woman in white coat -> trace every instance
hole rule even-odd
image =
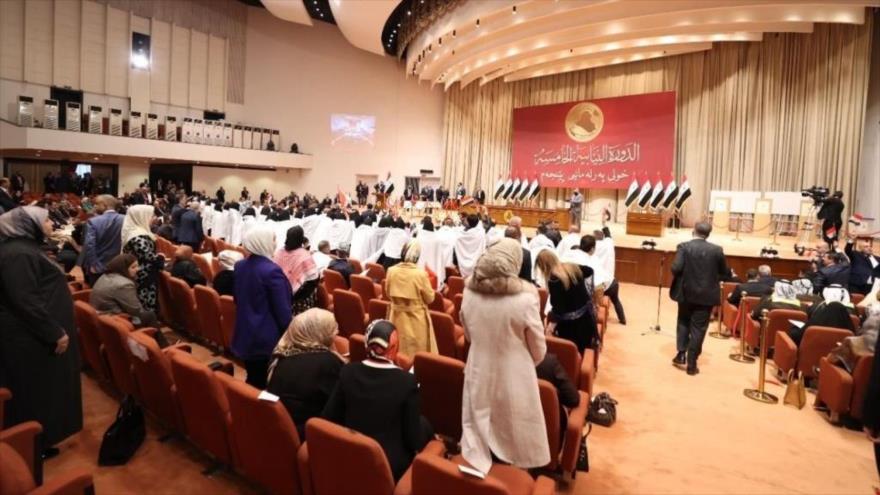
[[[539,296],[534,286],[517,278],[523,258],[520,243],[511,239],[502,239],[487,249],[477,262],[472,276],[467,279],[460,315],[470,347],[465,373],[462,416],[463,430],[461,443],[463,459],[485,474],[492,466],[492,453],[501,460],[521,468],[541,467],[550,463],[550,451],[535,367],[545,357],[546,345],[539,309]]]

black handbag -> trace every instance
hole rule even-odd
[[[126,464],[143,442],[145,437],[145,425],[143,412],[131,396],[127,396],[123,399],[115,420],[105,433],[100,448],[98,462],[99,466],[113,466]]]
[[[606,392],[603,392],[592,398],[589,408],[587,420],[592,423],[607,427],[613,425],[616,420],[616,405],[619,403]]]
[[[589,461],[587,439],[592,429],[592,425],[590,423],[587,433],[582,436],[581,442],[579,450],[578,457],[576,465],[576,470],[583,472],[589,472]]]

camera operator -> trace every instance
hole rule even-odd
[[[822,232],[823,238],[830,248],[834,249],[834,243],[838,238],[840,230],[843,224],[842,215],[844,208],[844,204],[842,200],[843,194],[841,191],[835,191],[831,197],[825,199],[817,215],[818,219],[822,221]]]

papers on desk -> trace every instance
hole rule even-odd
[[[800,329],[801,327],[802,329],[805,325],[805,322],[800,321],[796,320],[791,320],[790,318],[789,322],[796,327]]]
[[[260,392],[258,396],[258,400],[262,400],[272,402],[277,402],[280,398],[280,397],[264,390]]]
[[[465,474],[476,477],[480,479],[485,479],[485,474],[475,469],[462,465],[458,465],[459,471]]]

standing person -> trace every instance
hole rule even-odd
[[[580,354],[587,348],[595,349],[598,333],[592,297],[586,283],[593,275],[593,269],[588,266],[582,266],[572,263],[561,263],[552,250],[543,250],[537,255],[536,266],[542,275],[549,294],[549,299],[552,309],[549,313],[550,320],[555,323],[555,331],[556,335],[572,342],[576,345]]]
[[[574,190],[570,198],[570,221],[572,224],[576,224],[580,225],[582,216],[583,197],[578,189],[574,189]]]
[[[3,428],[33,420],[38,421],[43,429],[38,452],[48,457],[59,453],[53,446],[82,429],[82,408],[78,343],[73,314],[73,304],[63,271],[43,253],[41,245],[46,235],[52,232],[47,210],[34,206],[23,206],[0,216],[0,298],[0,387],[10,388],[12,399],[6,403]]]
[[[137,286],[139,300],[144,308],[158,314],[158,292],[159,272],[163,269],[165,262],[164,256],[157,253],[155,236],[150,229],[150,225],[154,216],[154,208],[150,205],[135,205],[128,208],[121,230],[121,237],[123,248],[123,252],[133,254],[137,259],[139,267],[135,281]]]
[[[232,250],[223,250],[218,255],[218,259],[220,266],[220,271],[214,277],[212,285],[220,296],[226,295],[230,296],[234,296],[234,267],[237,262],[242,260],[243,256],[240,252]]]
[[[699,371],[697,364],[708,325],[711,311],[720,298],[720,281],[729,273],[722,247],[706,241],[713,229],[710,223],[700,222],[695,225],[692,240],[679,244],[671,269],[674,278],[670,291],[670,297],[678,303],[677,332],[677,353],[672,363],[678,366],[687,365],[687,375],[696,375]]]
[[[181,213],[176,231],[176,238],[179,243],[191,247],[194,252],[198,252],[204,239],[203,225],[201,215],[199,211],[200,204],[194,201],[189,203],[188,207]]]
[[[870,241],[867,239],[858,240],[858,250],[855,249],[856,240],[854,235],[849,235],[845,248],[845,254],[850,258],[850,271],[848,287],[850,292],[867,295],[870,292],[875,280],[880,277],[880,257],[873,254]]]
[[[243,241],[243,246],[251,254],[234,266],[236,314],[235,329],[231,347],[234,354],[243,360],[247,374],[246,382],[259,389],[265,389],[269,363],[273,351],[280,337],[291,323],[291,292],[290,285],[281,268],[272,261],[275,244],[275,236],[273,231],[266,229],[256,229],[250,231]]]
[[[215,194],[218,201],[226,203],[225,202],[225,190],[222,185],[221,185]]]
[[[843,195],[843,191],[835,191],[831,197],[825,199],[817,215],[818,219],[823,221],[822,226],[822,232],[823,238],[830,248],[833,249],[835,243],[839,237],[840,230],[843,224],[842,215],[845,206],[842,200]]]
[[[241,201],[245,201],[249,200],[249,190],[248,192],[246,185],[242,190],[240,196]]]
[[[417,241],[410,241],[401,252],[402,262],[389,268],[385,281],[384,293],[391,299],[390,311],[388,318],[399,331],[401,340],[400,351],[409,356],[414,356],[418,352],[438,352],[428,306],[433,300],[435,295],[426,271],[417,265],[420,254],[420,248]]]
[[[320,273],[313,258],[304,246],[306,241],[303,228],[299,226],[294,226],[288,229],[284,246],[275,252],[273,259],[276,264],[280,266],[289,283],[293,299],[293,311],[295,315],[317,306],[317,290],[320,279]]]
[[[11,185],[10,180],[5,177],[0,177],[0,213],[10,211],[18,206],[18,202],[13,197],[10,191]]]
[[[875,462],[878,473],[880,475],[880,359],[873,359],[872,369],[865,396],[863,408],[862,419],[863,428],[868,438],[872,441],[874,450]],[[874,355],[880,350],[875,342]]]
[[[522,256],[523,256],[519,273],[519,278],[533,284],[532,271],[531,252],[526,248],[522,246]],[[509,238],[521,243],[521,231],[518,227],[512,226],[508,226],[504,232],[504,237]]]
[[[83,246],[84,250],[84,256],[82,266],[85,281],[91,286],[94,286],[97,280],[106,269],[107,263],[122,251],[122,241],[121,234],[124,217],[116,211],[117,199],[109,194],[96,197],[94,209],[97,215],[87,221]]]
[[[542,467],[550,462],[549,446],[535,367],[545,358],[546,344],[539,308],[539,299],[536,288],[517,277],[522,261],[522,247],[514,240],[505,238],[490,246],[478,261],[473,274],[467,279],[461,310],[461,318],[470,347],[465,369],[462,409],[462,455],[468,463],[485,474],[491,467],[493,454],[502,461],[521,468]]]

